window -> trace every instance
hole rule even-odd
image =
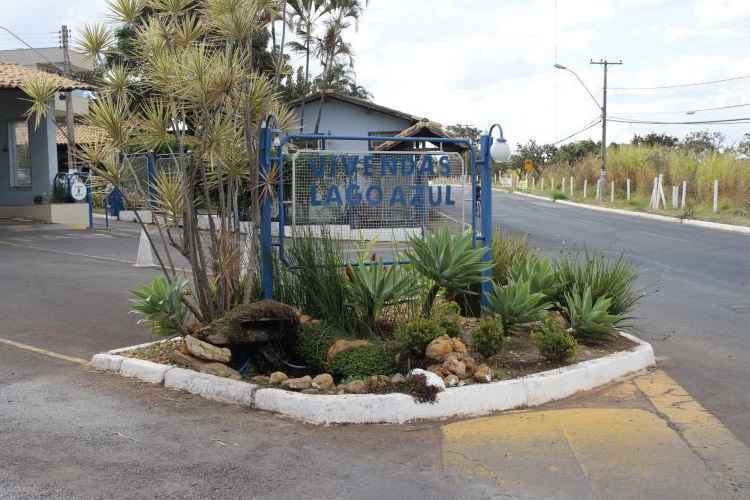
[[[9,122],[9,147],[10,183],[11,187],[26,188],[32,186],[31,169],[31,156],[29,144],[29,133],[28,126],[26,121]]]

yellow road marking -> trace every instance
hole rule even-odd
[[[35,347],[30,345],[2,338],[0,338],[0,343],[4,344],[23,350],[39,354],[77,364],[87,364],[89,361],[80,358],[69,356],[44,349]]]
[[[635,379],[635,383],[660,414],[674,426],[693,450],[700,457],[727,482],[746,495],[750,496],[750,450],[728,429],[675,381],[660,369],[654,372]]]

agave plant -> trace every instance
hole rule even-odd
[[[525,281],[529,283],[531,292],[538,292],[542,293],[549,298],[555,297],[559,285],[555,269],[549,258],[530,255],[524,259],[520,259],[513,263],[508,273],[508,277],[509,281]]]
[[[580,287],[575,285],[571,292],[566,293],[563,308],[575,337],[585,343],[595,343],[604,341],[615,333],[617,325],[622,322],[623,316],[609,313],[612,303],[612,298],[605,296],[600,296],[594,302],[590,286]]]
[[[351,266],[346,270],[349,278],[349,296],[354,310],[358,312],[369,333],[374,333],[376,321],[385,307],[398,304],[410,299],[417,295],[419,291],[417,281],[403,266],[396,264],[388,266],[379,261],[369,262],[367,260],[361,259],[356,266]]]
[[[423,313],[426,318],[430,316],[434,301],[439,291],[444,289],[454,294],[463,293],[469,293],[472,285],[488,281],[484,273],[492,268],[492,263],[485,260],[486,250],[480,247],[474,248],[472,244],[472,235],[468,232],[461,234],[452,234],[444,227],[423,239],[412,237],[410,241],[411,248],[406,251],[406,255],[411,261],[416,271],[434,282],[423,304]]]
[[[519,281],[512,281],[503,286],[495,284],[493,293],[489,295],[486,309],[500,317],[506,332],[514,326],[535,322],[541,320],[550,305],[545,295],[540,292],[532,292],[528,281],[521,280]]]
[[[164,277],[158,276],[149,284],[141,286],[131,291],[134,297],[131,301],[133,305],[131,312],[143,316],[139,322],[145,322],[155,336],[166,337],[184,334],[184,324],[189,312],[182,299],[188,287],[187,281],[177,279],[170,284]]]

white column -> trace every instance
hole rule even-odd
[[[613,181],[611,182],[610,199],[611,203],[613,203],[615,198],[615,182]]]
[[[583,190],[583,198],[585,199],[587,196],[587,186],[588,182],[587,179],[584,179]]]
[[[631,197],[631,182],[629,178],[627,178],[626,181],[626,197],[627,201],[630,201]]]
[[[572,175],[569,180],[569,184],[570,196],[572,197],[574,193],[574,178]]]
[[[719,184],[719,180],[715,178],[713,188],[713,212],[716,213],[718,212],[718,206]]]

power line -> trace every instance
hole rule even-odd
[[[746,103],[742,104],[738,104],[703,108],[697,108],[681,110],[667,111],[645,111],[633,112],[615,113],[618,115],[643,115],[666,114],[693,114],[698,112],[722,110],[746,107],[750,106],[750,103]]]
[[[563,138],[551,143],[551,145],[556,145],[565,141],[588,130],[597,126],[601,123],[601,118],[598,117],[588,123],[581,129],[575,132],[574,132]]]
[[[723,124],[735,124],[750,123],[750,117],[735,118],[716,120],[690,121],[658,121],[638,120],[621,117],[612,117],[607,120],[611,122],[631,124],[669,125],[700,125]]]
[[[699,82],[680,84],[665,85],[649,87],[610,87],[611,90],[659,90],[690,87],[709,85],[741,80],[750,79],[750,75],[742,75],[723,79]]]

